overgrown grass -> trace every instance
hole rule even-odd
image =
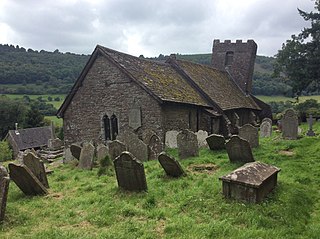
[[[130,193],[118,189],[114,171],[111,167],[106,171],[106,175],[97,176],[98,168],[91,171],[82,171],[71,165],[61,165],[55,168],[53,174],[49,175],[50,191],[49,196],[27,197],[11,181],[5,221],[0,228],[0,238],[7,238],[319,238],[320,232],[320,161],[319,157],[320,143],[319,137],[303,137],[296,141],[282,140],[277,133],[271,138],[260,139],[260,146],[253,151],[256,160],[268,163],[281,168],[278,179],[278,185],[275,191],[265,200],[259,204],[248,204],[224,199],[219,178],[240,166],[229,162],[227,154],[225,150],[214,152],[204,149],[200,151],[200,156],[180,161],[183,167],[187,172],[187,176],[177,179],[167,178],[158,161],[149,161],[144,164],[148,183],[148,193]],[[193,172],[190,165],[212,163],[218,166],[217,171],[207,172]],[[177,150],[168,150],[169,154],[177,156]],[[320,127],[316,124],[315,129],[316,133],[320,134]],[[278,153],[288,151],[293,153],[289,155]]]

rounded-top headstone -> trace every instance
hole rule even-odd
[[[190,157],[195,157],[199,155],[199,151],[198,142],[196,134],[189,130],[185,129],[186,130],[182,130],[177,136],[177,141],[179,156],[182,159]]]

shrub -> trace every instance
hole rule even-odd
[[[12,150],[11,150],[7,141],[1,141],[0,144],[0,162],[11,160],[12,160]]]

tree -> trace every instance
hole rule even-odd
[[[318,92],[320,88],[320,0],[315,0],[315,12],[306,12],[298,9],[299,14],[303,17],[305,21],[310,21],[311,25],[312,26],[304,28],[299,35],[292,35],[290,40],[287,40],[285,44],[283,44],[282,49],[278,51],[278,54],[276,55],[275,72],[276,75],[282,75],[286,81],[293,89],[293,93],[299,96],[312,82],[317,86]]]

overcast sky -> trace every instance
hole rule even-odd
[[[299,33],[308,24],[298,14],[297,8],[308,11],[314,10],[314,1],[310,0],[0,0],[0,43],[17,45],[38,50],[44,49],[50,51],[58,49],[62,52],[69,52],[90,54],[97,44],[134,55],[155,56],[161,54],[179,53],[184,54],[211,53],[213,39],[230,40],[242,39],[243,40],[254,39],[258,45],[258,55],[273,56],[291,35]]]

